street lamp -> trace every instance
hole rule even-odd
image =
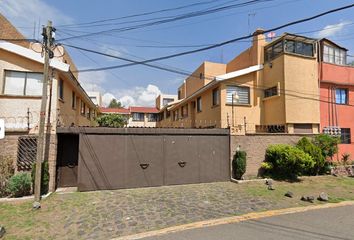
[[[236,91],[232,94],[232,126],[233,128],[235,124],[234,123],[234,101],[235,99],[236,103],[238,103],[239,97],[239,96]]]

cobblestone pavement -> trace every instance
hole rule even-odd
[[[295,206],[301,201],[297,199],[286,199],[279,201],[275,199],[283,198],[287,183],[283,189],[270,192],[262,182],[255,183],[239,184],[228,182],[217,183],[199,184],[123,190],[76,193],[53,194],[42,202],[42,209],[34,212],[31,208],[32,202],[17,204],[17,203],[0,206],[0,225],[6,225],[8,239],[107,239],[199,221],[238,215],[251,212]],[[265,197],[261,194],[255,194],[255,188],[262,189],[271,196],[280,195],[274,198]],[[311,189],[311,181],[306,188]],[[2,222],[2,217],[7,222]]]

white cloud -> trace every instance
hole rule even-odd
[[[110,93],[105,93],[104,95],[103,93],[102,100],[103,106],[108,106],[112,100],[112,99],[116,99],[114,95]]]
[[[62,12],[41,0],[26,0],[22,1],[10,0],[2,0],[0,6],[0,12],[13,24],[17,27],[22,27],[18,29],[27,37],[33,37],[33,31],[34,23],[35,21],[38,29],[39,24],[38,21],[40,20],[40,25],[46,25],[47,21],[50,20],[52,21],[54,26],[62,24],[69,24],[74,22],[72,18],[66,15]]]
[[[342,21],[336,24],[333,24],[325,26],[322,30],[315,35],[317,38],[321,38],[332,37],[336,36],[339,34],[343,33],[345,26],[352,23],[351,21]]]
[[[105,44],[100,47],[100,49],[101,51],[107,54],[119,57],[121,57],[123,54],[129,52],[124,48],[122,47],[112,46]],[[107,60],[112,61],[117,61],[117,59],[110,57],[106,56]]]
[[[82,86],[85,90],[86,91],[94,91],[105,92],[105,91],[102,86],[106,81],[107,77],[107,73],[104,71],[94,71],[92,72],[85,72],[79,73],[79,81]],[[87,68],[82,68],[85,69]]]
[[[132,89],[121,90],[116,92],[117,99],[126,107],[131,106],[155,106],[155,100],[157,96],[161,93],[160,89],[157,86],[150,84],[145,87],[136,87]]]

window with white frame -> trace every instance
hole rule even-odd
[[[335,100],[336,104],[348,104],[348,89],[344,88],[337,88],[335,91]]]
[[[212,94],[212,102],[213,106],[215,106],[219,105],[219,89],[217,88],[215,89],[213,89]]]
[[[61,79],[60,78],[58,85],[58,93],[59,99],[64,100],[64,81]]]
[[[148,122],[156,122],[157,120],[157,114],[153,113],[149,113],[147,117],[148,117]]]
[[[134,112],[136,113],[132,113],[132,120],[135,121],[144,121],[144,113],[138,113]]]
[[[26,72],[10,71],[6,70],[5,73],[5,79],[3,91],[3,94],[7,95],[30,96],[41,96],[42,94],[43,78],[43,74],[41,73]]]
[[[346,63],[346,51],[342,49],[327,45],[323,45],[323,61],[329,63],[331,63],[341,65],[345,65]]]
[[[198,97],[197,100],[197,112],[201,112],[202,110],[202,101],[201,97]]]
[[[231,103],[238,104],[250,104],[250,89],[249,87],[233,86],[227,86],[226,93],[226,103],[229,104],[233,104]],[[238,100],[237,98],[236,96],[238,96]]]

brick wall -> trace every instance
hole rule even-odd
[[[261,134],[263,135],[257,134],[252,135],[240,136],[231,136],[230,142],[231,158],[234,154],[238,145],[240,145],[240,149],[246,151],[247,155],[247,165],[246,172],[244,176],[247,179],[258,176],[260,167],[265,158],[265,152],[268,146],[274,144],[289,144],[293,145],[297,143],[297,141],[303,137],[303,136],[312,137],[311,135],[275,134]]]
[[[18,138],[21,136],[26,135],[25,133],[6,133],[5,139],[1,139],[0,142],[0,160],[4,157],[11,157],[13,160],[14,166],[16,170],[17,168],[16,166],[17,160]],[[46,146],[50,146],[49,147],[46,151],[45,159],[48,159],[49,167],[50,180],[49,183],[49,191],[55,191],[56,175],[56,169],[57,147],[57,138],[56,134],[51,134],[49,140],[49,144]]]
[[[1,159],[5,157],[9,157],[13,160],[14,166],[15,168],[16,164],[17,156],[18,138],[23,134],[9,133],[11,134],[6,133],[6,135],[4,139],[0,139],[0,159]]]
[[[0,27],[1,25],[0,38],[3,39],[26,39],[2,14],[0,14]],[[12,43],[28,48],[30,44],[28,41],[12,41]]]

